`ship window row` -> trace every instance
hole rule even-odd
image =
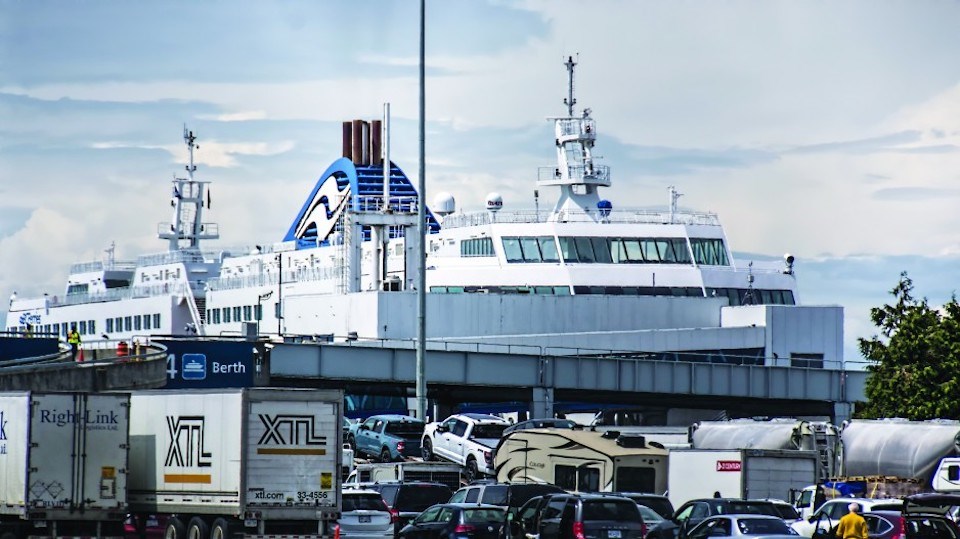
[[[709,288],[708,295],[712,297],[728,297],[730,306],[751,305],[763,304],[766,305],[795,305],[795,300],[792,290],[786,290],[748,289],[740,288]]]
[[[225,307],[207,309],[205,314],[207,323],[214,324],[251,321],[258,321],[262,320],[262,305],[247,305],[243,306]]]
[[[147,314],[110,318],[106,319],[106,333],[139,331],[146,330],[160,329],[161,325],[161,316],[158,312],[151,314]]]
[[[516,294],[559,295],[571,295],[570,286],[430,286],[430,293],[449,293],[451,294],[462,293]]]
[[[461,241],[461,257],[491,257],[495,256],[493,238],[475,238]]]
[[[582,295],[668,296],[673,297],[704,297],[703,289],[698,287],[632,286],[599,286],[577,285],[572,287],[573,294]],[[730,306],[753,305],[795,305],[793,292],[789,290],[772,290],[729,288],[710,288],[707,293],[712,297],[728,297]],[[571,295],[571,288],[567,286],[430,286],[430,293],[450,293],[527,294],[550,295]]]
[[[722,239],[700,238],[691,238],[689,249],[686,238],[621,238],[574,236],[562,236],[558,238],[559,249],[553,236],[532,237],[503,237],[502,242],[505,260],[510,263],[560,262],[561,258],[565,263],[642,264],[688,264],[728,266],[730,262]],[[464,254],[466,247],[461,243],[461,256],[489,256]]]

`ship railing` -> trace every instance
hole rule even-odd
[[[416,196],[391,196],[385,205],[383,195],[359,195],[355,197],[356,211],[365,212],[381,212],[386,210],[393,213],[415,213],[419,210],[417,205],[418,201]]]
[[[89,262],[75,263],[70,266],[70,273],[75,274],[89,272],[109,270],[128,271],[133,271],[136,267],[135,261],[116,261],[110,262],[94,261]]]
[[[610,167],[606,165],[595,164],[589,167],[582,165],[568,165],[567,170],[569,179],[580,180],[589,179],[603,183],[609,183],[611,175]],[[562,178],[560,167],[553,166],[551,167],[538,167],[538,181],[543,182],[558,180]]]
[[[551,211],[518,210],[510,211],[502,210],[493,215],[489,212],[479,212],[451,214],[443,219],[442,226],[448,228],[488,225],[494,223],[537,223],[550,221],[565,222],[599,222],[621,224],[673,224],[721,226],[716,214],[704,212],[675,212],[671,221],[670,212],[638,209],[616,209],[606,213],[599,210],[590,212],[570,212],[562,210],[554,217]]]
[[[478,342],[431,339],[426,342],[426,350],[453,352],[495,353],[513,355],[539,356],[543,358],[556,357],[573,358],[585,361],[595,361],[599,359],[609,359],[632,361],[639,359],[675,363],[701,364],[705,363],[762,367],[788,367],[807,370],[837,370],[841,371],[862,370],[873,363],[866,360],[828,360],[814,366],[810,364],[795,366],[789,357],[746,355],[721,351],[657,352],[592,348]],[[358,338],[354,335],[333,335],[323,340],[346,346],[398,349],[416,349],[416,339],[388,339]],[[319,336],[305,336],[287,335],[288,342],[302,342],[317,341]]]
[[[208,222],[201,224],[198,232],[192,222],[188,223],[183,226],[180,232],[182,239],[197,236],[203,238],[215,238],[219,236],[219,227],[218,223]],[[165,238],[171,236],[175,231],[174,226],[172,222],[160,222],[157,226],[158,237]]]
[[[139,256],[136,263],[141,266],[151,266],[176,263],[201,263],[214,261],[219,259],[221,252],[217,251],[202,251],[194,249],[184,250],[170,251],[159,253],[143,255]]]
[[[172,294],[183,295],[194,295],[194,293],[202,295],[204,291],[204,281],[192,281],[188,283],[179,282],[175,283],[160,283],[149,285],[141,285],[109,289],[101,292],[71,294],[64,296],[47,296],[48,307],[55,307],[93,303],[117,301],[125,299],[163,296]]]
[[[254,275],[236,276],[224,276],[206,281],[206,287],[207,291],[227,290],[261,286],[277,286],[277,273],[263,273]],[[290,271],[284,271],[283,282],[307,282],[337,279],[340,274],[340,269],[333,267],[321,267],[319,268],[300,268]]]

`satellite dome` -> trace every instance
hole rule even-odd
[[[454,196],[447,192],[439,192],[435,197],[433,203],[433,212],[441,216],[445,216],[454,213],[456,210],[456,204]]]
[[[503,200],[501,194],[494,192],[490,192],[486,197],[486,210],[493,212],[499,211],[503,205]]]

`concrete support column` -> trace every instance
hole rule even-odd
[[[531,418],[550,418],[554,417],[554,389],[551,387],[531,387],[532,395],[531,404],[530,408],[531,412]]]
[[[832,423],[839,426],[843,422],[852,418],[853,410],[853,403],[847,402],[835,402],[833,406],[833,414]]]

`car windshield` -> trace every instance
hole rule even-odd
[[[417,422],[398,422],[396,423],[387,423],[385,431],[386,433],[405,438],[418,438],[423,434],[424,424]]]
[[[452,491],[447,487],[440,485],[403,485],[400,492],[397,497],[394,508],[399,511],[422,511],[433,505],[447,502],[452,495]]]
[[[482,439],[491,438],[498,439],[502,437],[503,430],[507,427],[505,425],[493,424],[478,424],[474,426],[470,437],[477,438],[484,438]]]
[[[381,511],[388,511],[386,504],[379,494],[372,493],[370,494],[356,494],[344,495],[342,501],[343,512],[360,510]]]
[[[638,508],[645,523],[649,526],[654,525],[660,522],[665,519],[651,508],[644,505],[639,505],[638,503]]]
[[[783,519],[790,519],[794,520],[802,518],[794,507],[788,504],[774,504],[774,507],[777,512],[779,517]]]
[[[485,523],[502,523],[505,519],[503,510],[496,508],[485,508],[481,509],[465,509],[463,512],[464,523],[474,524]]]
[[[774,507],[772,503],[766,502],[750,502],[746,501],[740,502],[734,501],[725,503],[721,502],[717,502],[714,509],[715,514],[759,514],[779,517],[779,514]]]
[[[592,500],[584,502],[583,509],[583,521],[618,521],[639,522],[639,511],[635,503],[610,500]]]
[[[745,535],[776,534],[790,534],[791,529],[784,521],[777,519],[756,519],[745,518],[737,520],[737,526],[741,533]]]

